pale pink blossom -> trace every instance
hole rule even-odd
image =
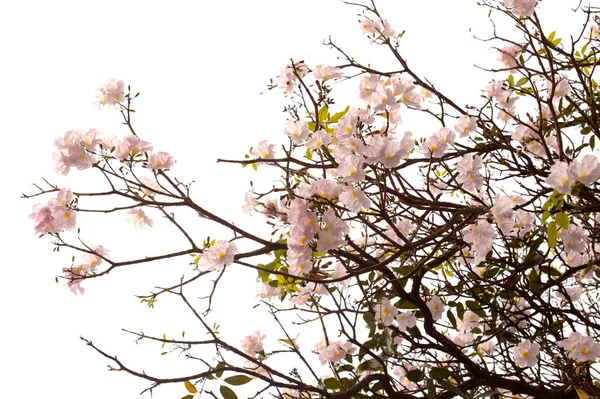
[[[400,312],[396,318],[396,319],[398,326],[398,330],[402,332],[404,332],[409,328],[415,327],[416,323],[416,318],[414,314],[414,312]]]
[[[307,147],[316,150],[320,149],[322,145],[326,147],[331,143],[332,139],[331,134],[321,129],[312,134],[311,137],[307,143]]]
[[[149,169],[158,170],[164,170],[169,169],[173,166],[175,162],[173,157],[166,152],[159,152],[157,153],[153,153],[148,156],[148,160],[146,165]]]
[[[409,372],[416,369],[416,367],[405,361],[404,361],[400,367],[396,367],[393,369],[393,373],[397,378],[401,385],[405,388],[409,390],[415,389],[417,386],[417,384],[408,379],[407,374]]]
[[[395,317],[398,313],[397,308],[391,304],[391,303],[387,298],[383,298],[381,302],[374,306],[375,312],[375,316],[376,320],[380,321],[386,326],[390,326],[393,322]]]
[[[511,12],[518,16],[523,17],[529,17],[534,14],[534,9],[537,3],[537,0],[504,0],[504,5],[509,8]]]
[[[451,340],[458,346],[463,347],[472,345],[474,341],[474,334],[470,332],[461,331],[454,335],[455,336]]]
[[[144,141],[133,135],[130,135],[126,137],[118,144],[116,153],[115,155],[117,159],[122,160],[129,160],[135,158],[139,154],[152,150],[153,146],[148,142]]]
[[[482,158],[478,155],[466,154],[457,162],[456,167],[458,174],[456,178],[457,183],[461,184],[463,189],[468,191],[479,190],[483,183],[483,178],[479,171],[483,166]]]
[[[343,182],[358,182],[364,180],[365,176],[365,173],[363,169],[364,161],[364,157],[357,155],[347,155],[339,165],[335,173],[337,176],[341,177]]]
[[[339,201],[348,208],[351,212],[357,213],[362,209],[370,209],[370,200],[365,194],[359,187],[346,186],[342,192],[339,196]]]
[[[547,80],[546,84],[548,88],[548,95],[554,99],[554,100],[558,100],[571,92],[571,86],[568,81],[564,78],[560,78],[554,86],[550,80]]]
[[[444,310],[444,305],[439,296],[435,295],[427,302],[427,305],[432,314],[433,320],[439,320],[442,316],[442,314]]]
[[[129,216],[129,221],[135,225],[135,227],[139,229],[147,227],[153,227],[153,221],[146,214],[143,209],[139,208],[133,208],[128,211]]]
[[[235,243],[224,240],[217,240],[214,245],[205,250],[202,254],[198,265],[201,270],[222,270],[223,268],[232,264],[235,256],[238,253],[237,248]]]
[[[496,233],[491,224],[483,219],[479,219],[476,224],[469,225],[462,231],[464,240],[471,245],[476,252],[476,255],[473,261],[474,266],[484,260],[487,254],[492,248]]]
[[[588,232],[581,227],[573,223],[569,223],[568,229],[563,231],[562,229],[560,237],[561,237],[565,251],[568,252],[575,251],[581,253],[585,251],[587,244]]]
[[[76,211],[71,208],[71,204],[75,198],[72,192],[66,189],[61,189],[55,198],[51,198],[46,205],[38,204],[33,207],[33,213],[28,217],[35,222],[35,233],[57,233],[63,230],[70,230],[75,228],[76,224]]]
[[[266,337],[266,335],[257,330],[251,335],[244,337],[241,342],[242,344],[242,350],[247,354],[254,356],[259,353],[264,351],[263,345],[263,341]]]
[[[98,132],[93,128],[86,132],[80,131],[67,131],[64,136],[56,139],[54,143],[58,150],[53,156],[55,163],[55,171],[64,175],[68,174],[71,167],[75,167],[79,170],[83,170],[92,166],[97,160],[93,153],[96,151],[97,146],[101,141],[98,137]]]
[[[455,131],[458,132],[460,137],[464,137],[468,135],[468,133],[475,131],[477,127],[477,119],[474,117],[468,115],[464,115],[459,118],[457,122],[454,126]]]
[[[473,312],[468,310],[464,312],[463,317],[457,324],[458,330],[466,332],[470,332],[475,328],[479,327],[480,321],[481,320],[480,316]]]
[[[259,143],[257,147],[252,149],[251,154],[252,155],[257,158],[264,159],[270,159],[274,158],[274,149],[275,145],[274,144],[270,144],[265,140],[264,140]]]
[[[558,346],[562,348],[566,349],[568,357],[578,362],[586,362],[595,360],[598,357],[600,357],[600,344],[588,336],[584,336],[577,332],[572,332],[568,339],[558,341]]]
[[[337,342],[330,342],[328,346],[324,338],[323,340],[316,345],[315,349],[317,350],[321,364],[325,364],[328,362],[336,363],[343,359],[346,355],[354,353],[356,349],[353,345],[347,342],[335,341]]]
[[[575,286],[573,287],[569,287],[565,288],[566,294],[567,292],[567,297],[572,301],[578,301],[583,293],[582,288],[579,286]],[[561,299],[567,300],[566,299],[565,297],[561,291],[557,290],[556,292],[555,290],[555,296]]]
[[[305,76],[308,72],[308,67],[304,62],[299,62],[287,66],[283,68],[279,76],[279,86],[284,92],[288,93],[292,92],[295,88],[299,77],[301,78]]]
[[[298,145],[302,145],[308,137],[309,133],[307,122],[303,121],[294,121],[288,120],[285,124],[284,129],[284,133],[292,140],[294,144]]]
[[[320,179],[312,182],[310,186],[310,191],[311,195],[317,196],[321,198],[325,199],[329,201],[333,201],[338,198],[342,190],[342,186],[336,182],[331,180],[325,179]]]
[[[515,362],[517,366],[522,367],[530,367],[534,366],[537,362],[537,358],[539,353],[539,345],[536,343],[528,340],[524,340],[518,345],[513,347],[513,354],[515,358]]]
[[[317,65],[313,71],[313,76],[315,80],[319,80],[324,82],[331,79],[340,79],[344,77],[344,72],[340,68],[336,67],[329,66]]]
[[[371,19],[367,18],[364,18],[366,19],[362,21],[360,26],[363,33],[367,35],[373,34],[378,32],[380,30],[379,21],[375,21]]]
[[[589,186],[597,181],[600,176],[600,164],[597,157],[591,154],[587,154],[580,159],[574,159],[570,166],[569,170],[576,180],[580,181],[583,185]]]
[[[558,161],[552,165],[550,169],[550,173],[545,182],[550,185],[554,189],[560,193],[565,194],[570,194],[572,184],[574,183],[574,177],[572,172],[570,171],[569,166],[566,162]]]
[[[518,56],[522,49],[522,46],[518,44],[511,44],[499,50],[498,59],[503,64],[505,68],[510,69],[515,69],[519,65]]]
[[[478,349],[483,352],[489,355],[493,354],[496,350],[496,346],[495,342],[490,339],[486,341],[482,342],[478,345]]]
[[[122,80],[117,81],[114,79],[110,79],[107,83],[99,88],[97,92],[97,97],[96,102],[99,106],[106,105],[114,105],[123,102],[125,98],[124,93],[125,86]]]

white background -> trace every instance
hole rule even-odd
[[[141,369],[161,371],[163,377],[176,376],[177,364],[170,369],[157,368],[160,348],[135,344],[120,328],[128,328],[156,334],[181,332],[181,325],[194,329],[187,311],[167,301],[151,312],[132,295],[147,293],[151,287],[179,278],[188,260],[120,270],[99,281],[86,282],[86,295],[75,296],[54,279],[74,254],[67,251],[53,252],[48,239],[37,239],[28,216],[38,199],[21,200],[19,194],[36,192],[30,183],[41,183],[42,176],[62,186],[88,185],[86,172],[74,172],[66,179],[53,173],[52,141],[67,130],[96,128],[105,134],[124,134],[117,111],[100,109],[92,104],[96,87],[110,78],[122,79],[139,93],[134,122],[137,132],[158,150],[169,152],[179,161],[173,171],[184,181],[193,181],[197,201],[232,220],[237,220],[249,181],[260,176],[248,169],[214,163],[217,157],[242,159],[248,148],[263,139],[279,144],[285,142],[282,132],[284,97],[277,91],[260,94],[290,58],[310,64],[336,64],[336,54],[320,44],[328,36],[363,63],[390,69],[398,68],[386,52],[367,43],[358,26],[358,9],[335,0],[131,1],[4,1],[0,6],[0,130],[3,140],[1,177],[3,222],[0,303],[1,324],[0,331],[0,397],[135,398],[148,383],[121,373],[107,372],[106,361],[78,339],[82,335]],[[398,31],[407,30],[401,50],[415,70],[460,103],[478,104],[479,89],[492,77],[472,65],[496,67],[494,44],[472,40],[472,32],[485,37],[490,28],[486,11],[467,0],[381,1],[380,9]],[[124,218],[79,218],[86,234],[97,244],[108,246],[112,256],[130,257],[151,253],[156,244],[177,248],[178,238],[159,230],[139,232],[123,222]],[[249,312],[242,311],[254,292],[254,279],[241,271],[227,280],[222,293],[229,303],[212,316],[226,327],[252,333],[259,325]],[[546,0],[544,18],[561,17],[547,23],[548,31],[568,32],[568,2]],[[155,391],[155,399],[178,398],[187,394],[181,384]],[[243,220],[244,226],[259,229],[261,217]],[[357,98],[337,98],[340,109]],[[406,126],[420,135],[419,126]]]

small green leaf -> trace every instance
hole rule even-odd
[[[332,390],[336,390],[341,389],[341,385],[339,381],[335,378],[331,377],[333,378],[328,378],[324,380],[324,384],[326,388]]]
[[[220,371],[216,373],[215,374],[216,377],[219,378],[222,376],[223,372],[223,370]],[[221,362],[217,364],[216,368],[220,368],[226,366],[224,365],[226,364]]]
[[[464,397],[464,394],[463,393],[458,387],[451,383],[447,381],[443,380],[439,380],[438,383],[447,390],[455,393],[463,397]]]
[[[557,241],[557,227],[556,222],[553,221],[548,224],[547,232],[548,246],[553,249],[556,245]]]
[[[509,84],[511,85],[509,86],[514,86],[515,84],[514,80],[514,76],[512,75],[513,74],[509,75],[507,79]]]
[[[321,126],[326,121],[328,113],[328,107],[326,106],[324,106],[319,110],[318,115],[318,122]]]
[[[593,136],[590,137],[589,144],[592,150],[596,149],[595,148],[595,136],[591,135]]]
[[[235,375],[224,379],[225,382],[231,385],[237,386],[238,385],[243,385],[253,380],[249,377],[245,375]]]
[[[548,37],[547,36],[548,41],[552,42],[554,39],[556,32],[557,31],[554,31],[550,33]]]
[[[521,78],[517,81],[516,85],[520,87],[521,86],[528,82],[528,78],[524,77],[522,78]]]
[[[409,371],[406,373],[406,377],[411,381],[414,382],[418,382],[422,380],[424,378],[425,374],[422,370],[416,369],[414,370]]]
[[[224,399],[238,399],[238,398],[234,391],[228,387],[223,385],[220,388],[220,392]]]
[[[429,376],[434,379],[439,381],[440,380],[445,380],[449,378],[452,374],[452,372],[446,368],[442,367],[432,367],[429,373]]]
[[[569,225],[569,220],[568,215],[563,212],[561,212],[554,216],[556,217],[555,218],[556,224],[560,227],[565,230],[567,230]]]
[[[181,398],[182,399],[193,399],[194,396],[192,395],[187,395]]]
[[[252,163],[251,166],[254,171],[257,171],[257,167],[258,168],[256,163]]]
[[[185,382],[184,380],[184,385],[186,389],[189,393],[193,394],[197,393],[197,390],[194,385],[190,382],[186,380]]]
[[[307,159],[312,160],[312,157],[313,153],[312,149],[308,148],[306,150],[306,157]]]
[[[347,106],[344,111],[343,111],[336,113],[333,115],[328,119],[328,123],[335,123],[337,122],[349,111],[350,107],[351,106]]]
[[[453,314],[451,310],[448,310],[447,312],[447,316],[449,320],[454,328],[457,328],[457,324],[456,319]]]
[[[561,43],[562,39],[560,38],[557,39],[552,41],[552,43],[554,46],[558,46]]]

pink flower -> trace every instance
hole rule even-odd
[[[344,72],[340,68],[329,66],[317,65],[313,72],[313,77],[317,80],[324,81],[331,79],[340,79],[344,77]]]
[[[143,209],[139,208],[133,208],[128,211],[129,215],[130,213],[129,221],[134,224],[136,228],[141,229],[147,227],[153,227],[153,222],[145,213]]]
[[[232,264],[235,256],[238,253],[237,248],[235,243],[223,240],[217,240],[214,245],[204,251],[198,265],[201,270],[222,270],[223,268]]]
[[[57,196],[44,205],[38,204],[33,207],[34,212],[28,217],[35,222],[35,232],[43,234],[48,233],[57,233],[63,230],[70,230],[76,227],[76,211],[70,208],[70,204],[74,199],[73,193],[69,190],[61,189]]]
[[[586,362],[595,360],[598,357],[600,357],[600,344],[596,342],[590,337],[584,336],[577,332],[572,332],[568,339],[565,339],[558,342],[558,346],[567,350],[567,356],[572,359],[578,362]]]
[[[359,212],[362,208],[369,209],[370,207],[370,200],[359,187],[355,187],[347,186],[339,196],[339,201],[347,207],[350,211],[355,213]]]
[[[381,303],[374,306],[375,312],[375,319],[381,321],[385,326],[389,326],[394,322],[394,317],[398,314],[398,310],[391,303],[386,297],[381,302]]]
[[[444,310],[444,305],[439,296],[435,295],[427,302],[427,305],[432,314],[433,320],[439,320],[442,316],[442,314]]]
[[[582,157],[581,161],[576,158],[570,165],[569,171],[570,171],[576,180],[580,181],[583,185],[589,186],[597,181],[600,176],[600,164],[597,157],[591,154],[589,154]]]
[[[455,131],[458,132],[460,137],[465,137],[469,133],[476,130],[477,126],[477,118],[466,115],[464,115],[459,118],[457,122],[454,126]]]
[[[153,153],[149,155],[147,164],[146,165],[149,169],[158,170],[162,170],[169,169],[173,166],[175,162],[172,156],[165,152],[159,152],[157,153]]]
[[[564,78],[560,78],[557,83],[553,86],[551,81],[547,80],[546,84],[548,88],[548,94],[550,98],[551,94],[554,100],[558,100],[571,92],[571,87],[568,81]]]
[[[515,358],[515,362],[517,366],[522,367],[531,367],[536,364],[539,351],[539,345],[528,340],[524,340],[517,346],[513,347],[513,353]]]
[[[484,352],[489,355],[493,354],[496,349],[496,345],[495,342],[490,339],[490,340],[483,342],[482,342],[478,345],[478,349]]]
[[[550,185],[554,189],[558,192],[564,194],[570,194],[572,184],[574,183],[574,177],[572,172],[570,171],[569,166],[566,162],[558,161],[553,164],[550,169],[550,173],[545,182]]]
[[[116,158],[120,160],[127,160],[135,158],[136,155],[149,151],[153,149],[152,145],[148,142],[144,141],[133,135],[129,135],[120,142],[117,147]]]
[[[307,138],[309,134],[308,126],[305,121],[292,121],[288,120],[285,124],[284,131],[285,134],[292,139],[293,143],[297,145],[302,145]]]
[[[321,364],[325,364],[328,362],[336,363],[343,359],[347,354],[351,354],[355,352],[356,348],[351,344],[347,342],[343,343],[341,341],[331,342],[327,345],[324,339],[316,345],[315,349],[317,350]]]
[[[537,0],[504,0],[504,5],[511,10],[511,12],[521,17],[529,17],[534,14],[534,9],[537,3]]]
[[[417,384],[413,382],[406,376],[408,372],[416,369],[416,367],[404,361],[401,367],[397,367],[393,369],[393,373],[398,379],[401,385],[405,388],[409,390],[416,388]]]
[[[268,142],[264,140],[258,144],[257,148],[253,148],[250,154],[257,158],[264,159],[270,159],[274,158],[274,147],[276,147],[272,144],[268,144]]]
[[[263,341],[267,336],[263,334],[257,330],[251,335],[244,337],[241,342],[242,344],[242,350],[246,353],[254,357],[256,354],[264,351],[263,345]]]
[[[105,85],[100,87],[97,92],[97,98],[96,102],[99,106],[104,105],[114,105],[118,103],[123,102],[125,98],[123,93],[125,88],[123,80],[116,81],[115,79],[110,79]]]
[[[456,180],[460,185],[461,183],[463,189],[468,191],[479,190],[483,183],[483,178],[479,172],[483,165],[483,161],[479,155],[465,154],[456,165],[456,169],[458,173]]]
[[[492,248],[496,233],[491,224],[483,219],[479,219],[476,224],[467,226],[463,231],[463,237],[466,242],[470,244],[477,254],[473,260],[473,264],[477,264],[484,260],[485,260],[487,254]]]
[[[460,320],[457,326],[458,330],[468,332],[466,331],[471,331],[479,326],[480,320],[481,318],[475,313],[469,310],[464,312],[462,320]]]
[[[414,314],[414,312],[403,312],[399,313],[396,319],[398,326],[399,331],[404,332],[409,328],[415,327],[416,323],[416,318]]]
[[[474,340],[474,334],[470,332],[460,331],[454,336],[452,340],[457,346],[464,347],[473,344]]]
[[[518,62],[517,55],[522,51],[522,46],[517,44],[512,44],[499,50],[498,61],[501,61],[505,67],[505,68],[509,69],[513,69],[518,66]]]
[[[80,131],[67,131],[64,136],[55,140],[54,143],[59,151],[52,156],[56,164],[55,171],[63,175],[67,175],[71,167],[75,167],[79,170],[83,170],[92,166],[98,159],[91,153],[96,151],[96,147],[101,141],[97,138],[98,132],[94,128],[86,132]]]

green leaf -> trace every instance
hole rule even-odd
[[[521,78],[517,81],[516,85],[520,87],[521,86],[528,82],[528,78],[524,77],[522,78]]]
[[[436,392],[434,384],[432,379],[428,379],[427,382],[427,398],[430,399],[436,399]]]
[[[194,396],[192,395],[187,395],[181,398],[182,399],[193,399]]]
[[[569,220],[568,215],[563,212],[561,212],[554,216],[556,217],[555,218],[556,224],[560,227],[565,230],[567,230],[569,226]]]
[[[447,381],[443,380],[439,380],[438,383],[447,390],[455,393],[463,397],[464,397],[464,394],[463,393],[458,387],[451,383]]]
[[[556,32],[557,31],[554,31],[550,33],[548,37],[547,36],[548,41],[552,42],[554,39]]]
[[[442,367],[432,367],[429,373],[429,376],[434,379],[439,381],[440,380],[445,380],[449,378],[452,374],[452,372],[446,368]]]
[[[258,168],[256,163],[252,163],[251,166],[254,171],[257,171],[257,167]]]
[[[229,384],[234,386],[243,385],[253,380],[249,377],[245,375],[236,375],[227,378],[226,377],[224,381]]]
[[[194,394],[198,392],[194,385],[190,382],[186,380],[185,382],[184,380],[184,385],[186,389],[189,393]]]
[[[595,136],[591,135],[593,136],[590,137],[589,144],[592,150],[596,149],[595,148]]]
[[[234,391],[228,387],[223,385],[223,386],[220,387],[220,392],[224,399],[238,399],[238,398]]]
[[[337,122],[349,111],[350,107],[351,106],[347,106],[344,111],[343,111],[336,113],[333,115],[328,119],[328,123],[335,123]]]
[[[553,221],[548,224],[547,232],[548,246],[553,249],[556,245],[557,241],[557,227],[556,222]]]
[[[418,307],[411,302],[405,300],[401,300],[396,307],[400,309],[407,309],[411,310],[414,309],[418,309]]]
[[[457,328],[457,324],[456,319],[453,314],[451,310],[448,310],[447,312],[447,316],[449,320],[454,328]]]
[[[318,115],[318,122],[321,126],[326,121],[328,113],[328,107],[326,106],[324,106],[319,110]]]
[[[308,129],[311,131],[315,131],[315,128],[316,126],[314,122],[308,122]]]
[[[414,382],[418,382],[422,380],[424,378],[425,374],[422,370],[416,369],[414,370],[409,371],[406,373],[406,377],[411,381]]]
[[[336,390],[341,389],[341,385],[339,381],[335,378],[331,377],[324,380],[324,384],[326,388],[332,390]]]
[[[312,157],[313,153],[312,149],[308,148],[306,150],[306,157],[307,159],[312,160]]]
[[[509,86],[514,86],[515,84],[513,75],[511,75],[513,74],[509,75],[507,79],[509,84],[511,85]]]
[[[561,43],[562,39],[563,38],[559,38],[557,39],[552,41],[552,43],[554,46],[558,46]]]
[[[215,374],[217,378],[220,378],[222,376],[223,372],[223,370],[220,371],[216,373]],[[220,368],[225,366],[225,363],[221,362],[217,364],[216,368]]]

